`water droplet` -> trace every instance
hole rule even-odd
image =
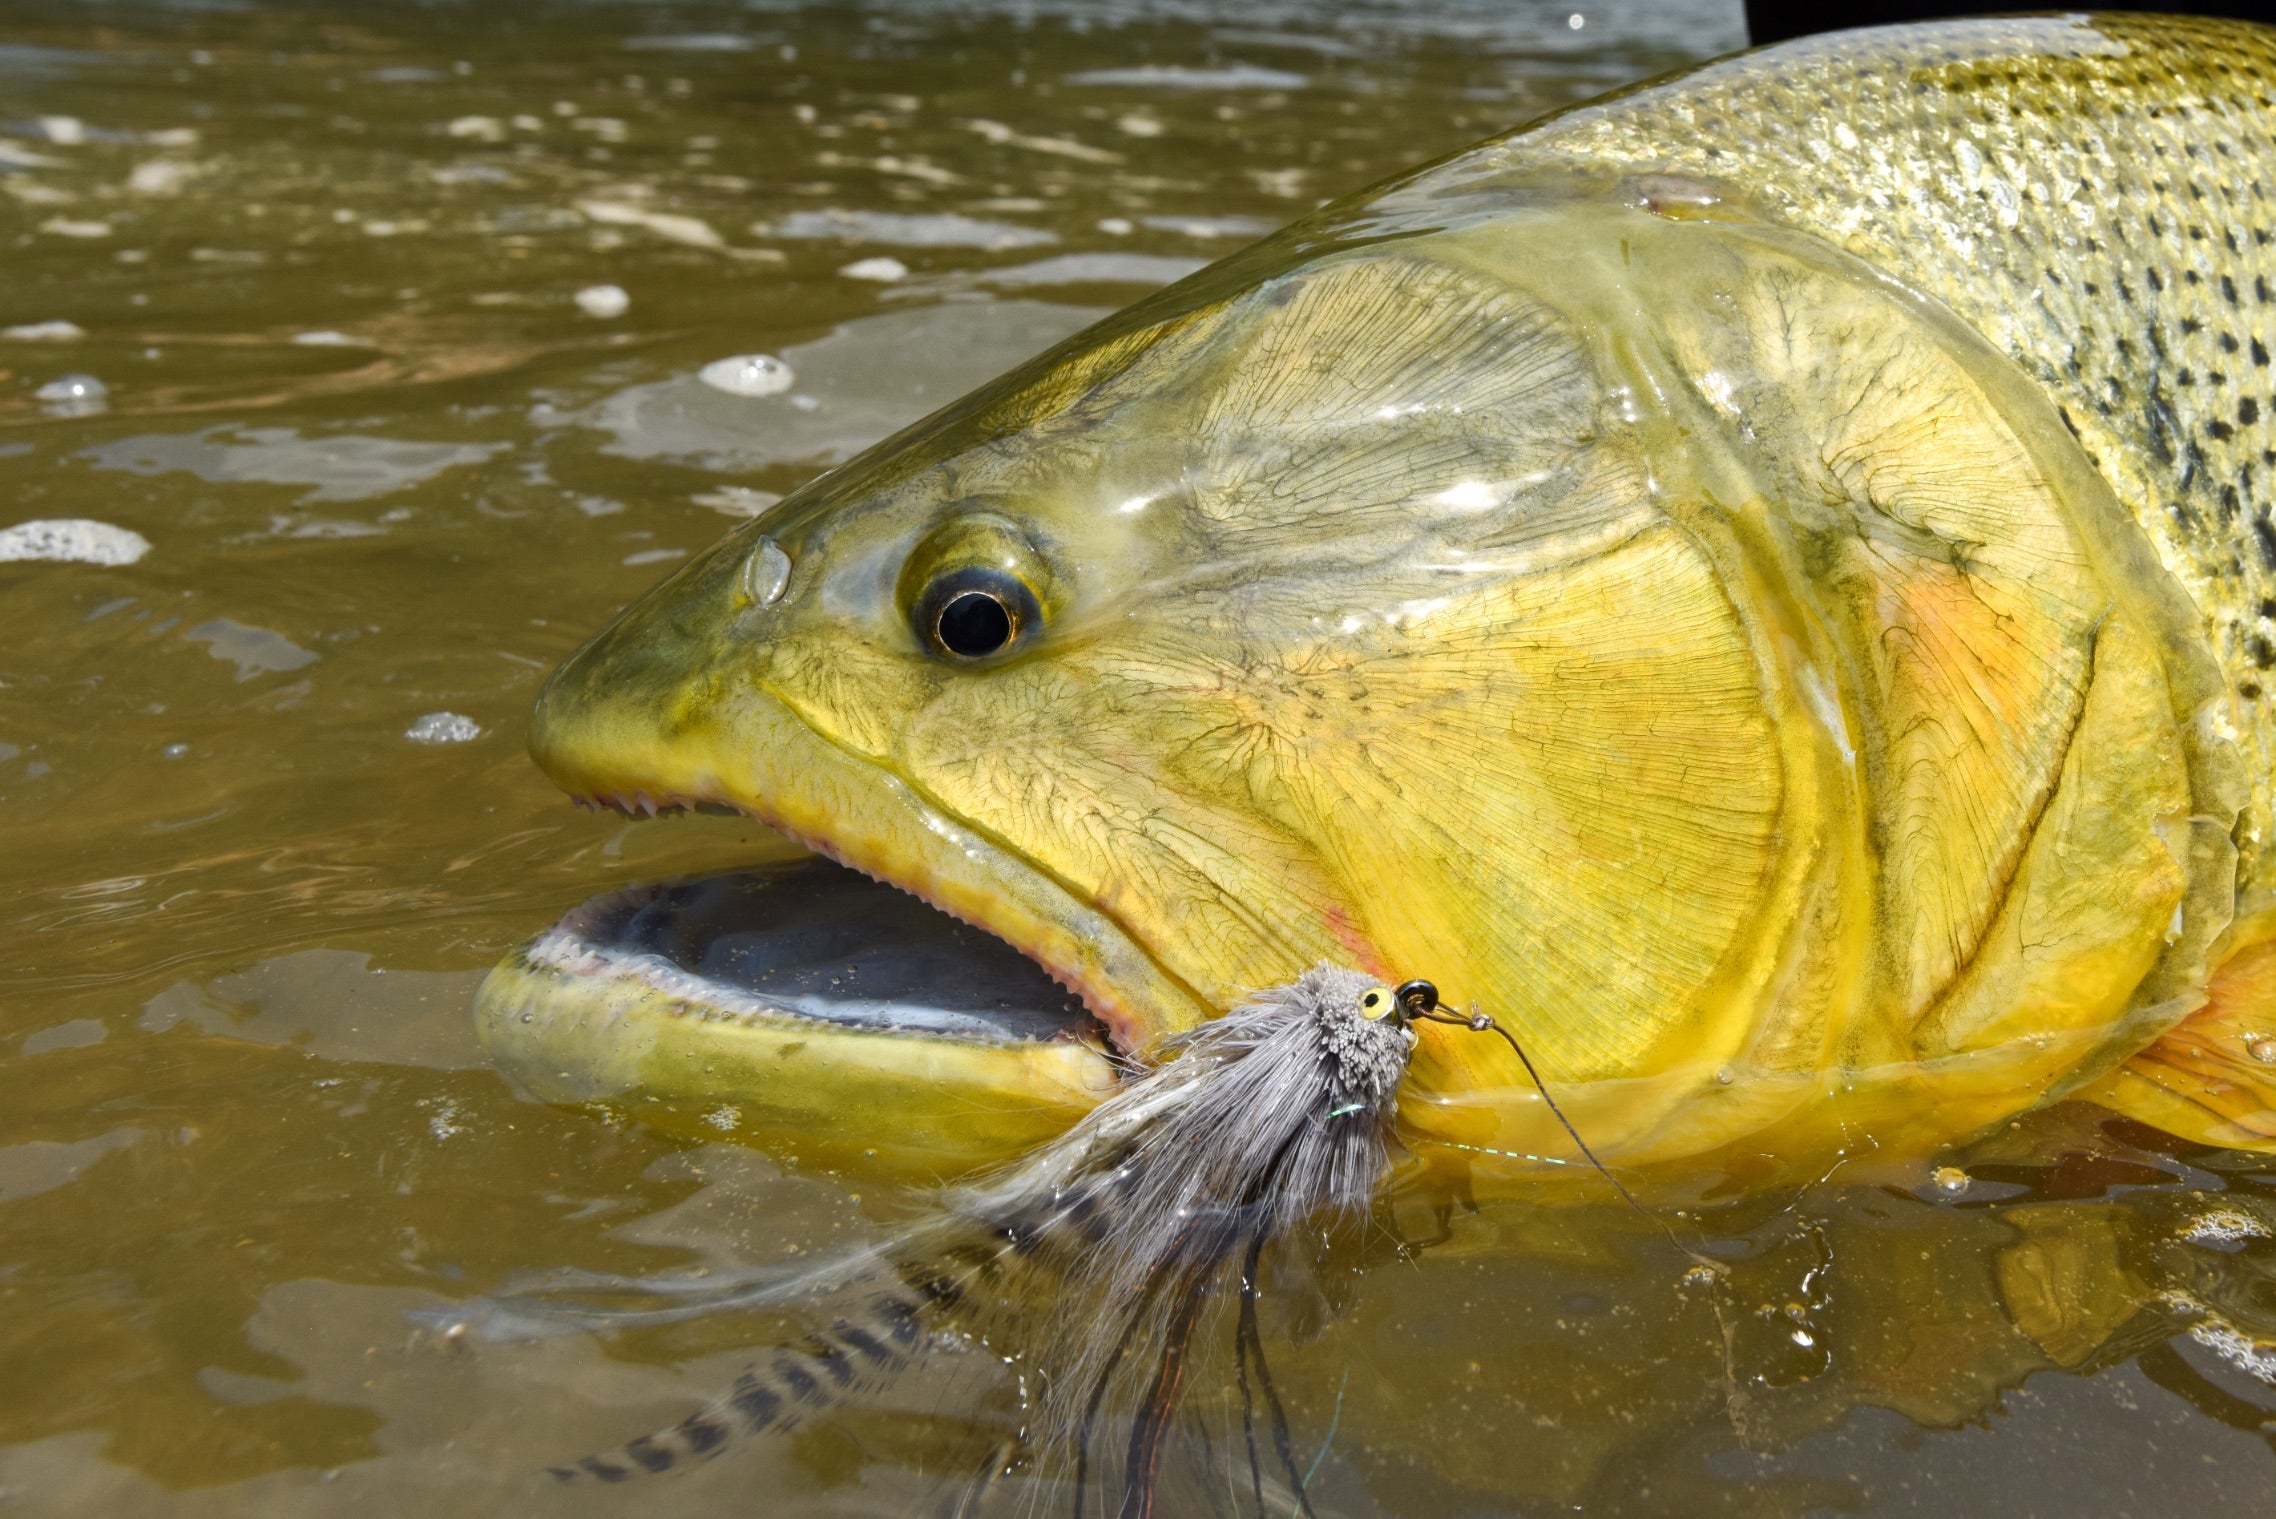
[[[1947,1195],[1957,1195],[1966,1191],[1971,1184],[1971,1178],[1965,1170],[1952,1166],[1940,1166],[1931,1173],[1930,1182],[1936,1190]]]
[[[2266,1064],[2276,1063],[2276,1040],[2265,1036],[2253,1039],[2248,1046],[2248,1052],[2255,1061]]]
[[[629,296],[625,290],[615,285],[597,285],[578,290],[573,299],[578,308],[586,314],[595,318],[608,319],[623,315],[629,309]]]
[[[746,397],[761,397],[779,394],[790,389],[796,378],[791,367],[775,356],[763,353],[742,355],[721,359],[706,365],[699,371],[698,378],[705,385],[731,395]]]
[[[884,283],[896,282],[906,278],[909,272],[908,267],[898,259],[883,256],[862,259],[838,269],[840,275],[849,278]]]
[[[74,417],[98,414],[107,409],[108,387],[93,375],[75,373],[62,376],[38,388],[33,395],[51,416]]]
[[[790,558],[771,537],[762,537],[746,562],[743,578],[743,588],[753,605],[759,607],[771,606],[781,597],[791,575],[792,565]]]

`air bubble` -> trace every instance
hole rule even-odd
[[[882,283],[897,282],[907,277],[909,268],[898,259],[883,256],[862,259],[844,266],[837,271],[842,277]]]
[[[629,294],[617,285],[597,285],[578,290],[573,299],[578,308],[588,316],[601,319],[610,319],[621,316],[629,309]]]
[[[698,378],[703,384],[727,394],[744,397],[761,397],[779,394],[790,389],[796,379],[791,367],[775,356],[761,353],[736,356],[718,360],[706,365],[699,371]]]
[[[51,416],[75,417],[99,414],[107,409],[108,387],[98,378],[80,372],[62,376],[38,388],[33,396]]]

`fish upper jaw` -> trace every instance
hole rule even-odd
[[[637,811],[723,807],[756,818],[808,848],[902,890],[1018,948],[1084,1001],[1123,1052],[1136,1054],[1213,1015],[1215,1009],[1143,947],[1112,913],[984,833],[938,808],[901,777],[840,747],[805,722],[790,705],[762,691],[742,686],[704,718],[670,720],[633,702],[591,696],[592,683],[577,681],[574,661],[541,696],[531,727],[530,751],[542,770],[577,800]]]

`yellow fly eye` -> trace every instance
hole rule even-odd
[[[1387,987],[1373,987],[1359,997],[1359,1007],[1363,1017],[1371,1021],[1381,1019],[1396,1010],[1398,1004],[1394,993]]]
[[[1048,568],[1015,523],[991,513],[971,513],[940,524],[913,549],[899,576],[898,597],[920,643],[932,654],[959,661],[976,661],[1006,652],[1030,638],[1044,621],[1040,589],[1048,584]]]

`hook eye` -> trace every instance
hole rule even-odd
[[[1433,983],[1422,979],[1414,979],[1404,983],[1397,988],[1395,995],[1401,1007],[1409,1017],[1419,1017],[1434,1011],[1439,1005],[1438,991]]]

